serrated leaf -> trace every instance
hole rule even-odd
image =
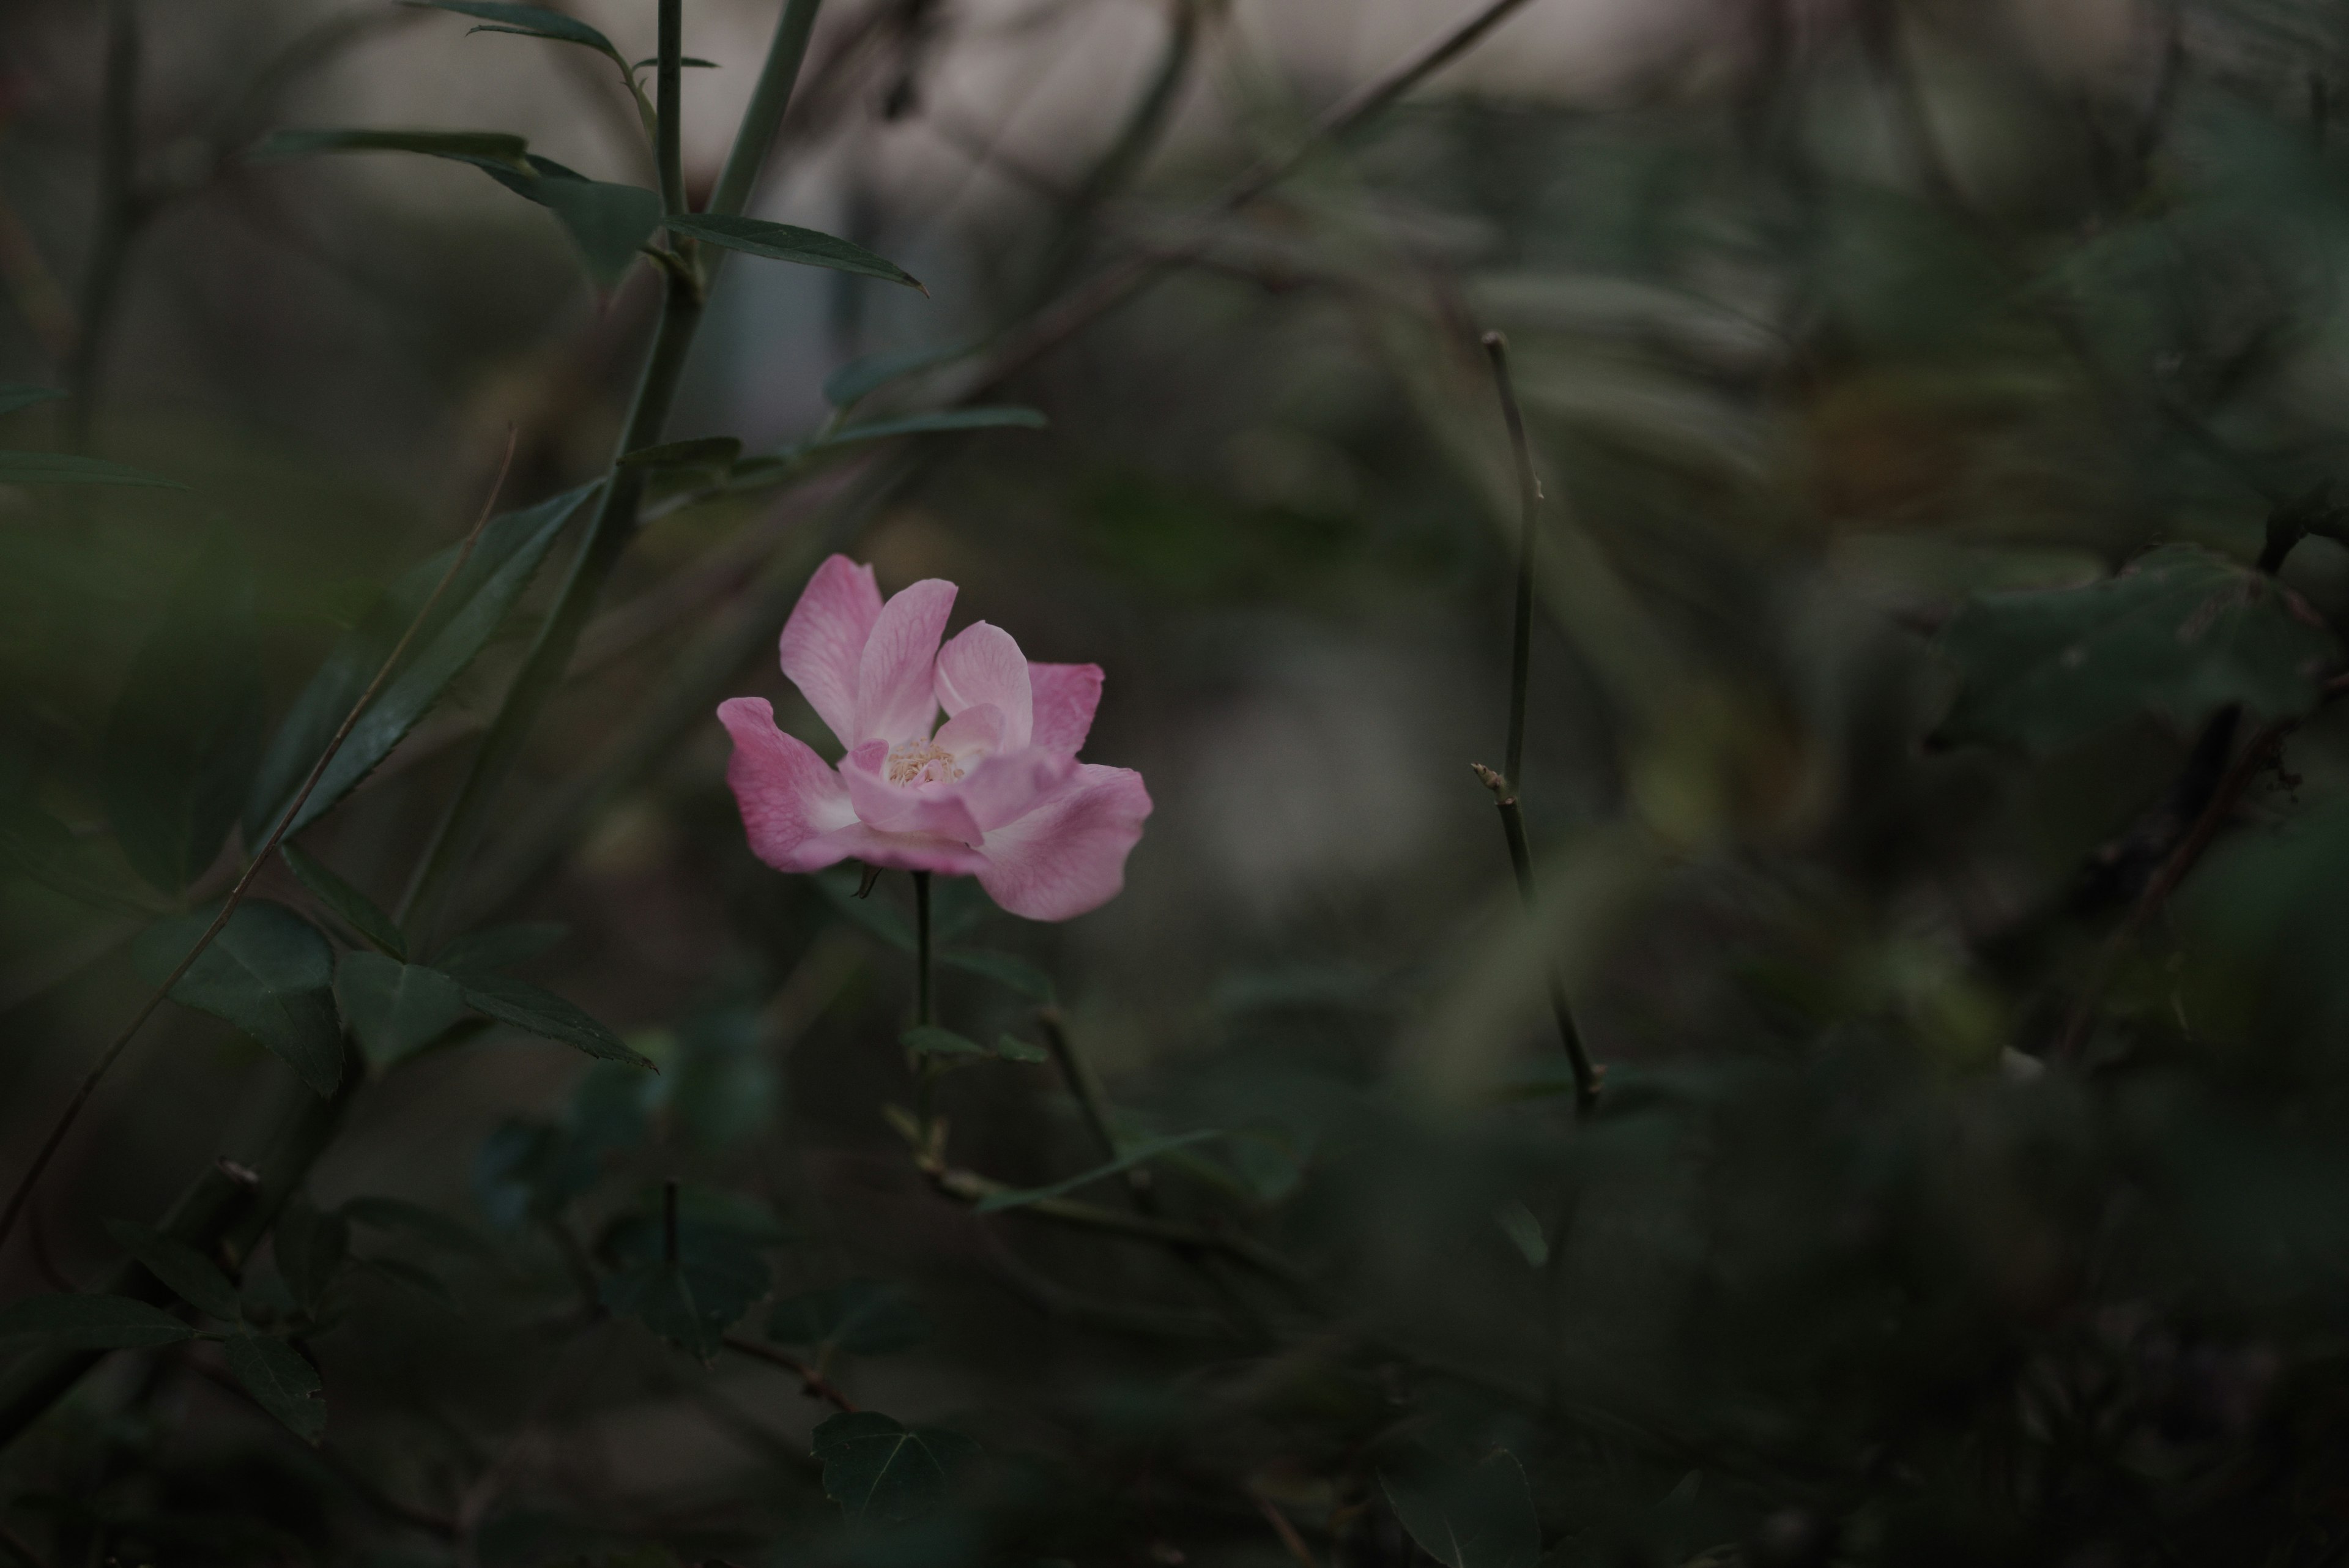
[[[1496,1449],[1479,1462],[1446,1461],[1424,1456],[1404,1469],[1379,1472],[1381,1486],[1399,1520],[1416,1542],[1446,1568],[1534,1568],[1541,1554],[1540,1523],[1520,1464],[1506,1449]]]
[[[192,1339],[195,1329],[161,1308],[130,1298],[104,1294],[57,1293],[26,1297],[0,1307],[0,1338],[39,1337],[58,1347],[93,1350],[152,1347]]]
[[[523,137],[493,132],[347,129],[291,129],[274,131],[248,154],[253,161],[275,161],[330,152],[366,151],[399,151],[474,163],[489,162],[527,175],[534,172],[527,160],[527,142]]]
[[[339,1212],[322,1212],[298,1195],[285,1205],[273,1227],[273,1246],[278,1269],[295,1301],[303,1310],[315,1315],[329,1285],[348,1258],[349,1221]]]
[[[2321,698],[2323,680],[2343,662],[2338,641],[2275,580],[2198,546],[2168,545],[2145,555],[2116,576],[2082,588],[1986,595],[1969,602],[1945,627],[1939,647],[1961,671],[1961,688],[1938,734],[1949,742],[1986,742],[2045,752],[2136,713],[2149,712],[2192,730],[2226,706],[2240,704],[2261,721],[2294,717],[2311,711]]]
[[[406,940],[397,925],[378,905],[314,857],[289,843],[280,843],[280,853],[300,883],[362,937],[398,959],[405,959]]]
[[[488,1241],[460,1221],[426,1206],[390,1197],[370,1196],[347,1199],[338,1211],[352,1223],[380,1231],[405,1231],[450,1249],[481,1257],[496,1257],[496,1250]]]
[[[272,901],[247,898],[170,993],[171,1000],[221,1018],[252,1036],[291,1065],[306,1085],[321,1095],[330,1094],[341,1080],[344,1044],[332,995],[333,951],[325,936],[293,910]],[[211,917],[202,912],[159,922],[134,942],[133,960],[156,982],[169,974],[209,924]]]
[[[363,950],[344,953],[336,970],[335,991],[341,1011],[368,1063],[379,1071],[388,1069],[442,1037],[464,1017],[469,1006],[463,983],[439,970]]]
[[[560,922],[516,922],[482,928],[452,940],[432,960],[435,966],[461,977],[480,973],[496,974],[539,956],[561,943],[570,929]]]
[[[327,1419],[322,1380],[315,1366],[287,1342],[279,1338],[241,1334],[229,1336],[223,1347],[230,1369],[254,1400],[307,1442],[317,1443],[325,1434]]]
[[[211,547],[177,587],[160,621],[135,655],[101,739],[102,793],[118,842],[135,871],[161,890],[177,894],[212,864],[230,829],[258,763],[265,711],[261,664],[252,622],[250,575],[229,551]]]
[[[592,47],[626,67],[615,46],[597,29],[567,15],[540,6],[488,0],[402,0],[415,8],[437,9],[492,24],[470,31],[509,33]]]
[[[346,794],[384,760],[492,637],[565,524],[597,490],[600,480],[492,521],[414,639],[400,668],[359,720],[288,831],[288,836],[331,811]],[[454,545],[403,575],[359,627],[339,641],[291,709],[269,748],[245,806],[247,839],[263,842],[355,703],[429,599],[456,555]]]
[[[956,1032],[936,1025],[916,1025],[903,1032],[899,1037],[902,1046],[914,1055],[948,1059],[983,1059],[992,1054],[986,1047]]]
[[[978,1212],[993,1212],[1025,1206],[1040,1200],[1061,1197],[1093,1182],[1179,1149],[1224,1136],[1210,1128],[1192,1132],[1143,1140],[1124,1148],[1118,1158],[1046,1187],[995,1192],[981,1199],[976,1206]]]
[[[218,1266],[188,1244],[138,1223],[113,1220],[106,1227],[110,1236],[161,1282],[186,1302],[210,1316],[228,1323],[239,1320],[240,1294]]]
[[[912,1428],[878,1411],[837,1414],[819,1425],[813,1433],[812,1452],[822,1463],[823,1492],[838,1503],[851,1524],[894,1526],[916,1521],[936,1511],[946,1500],[957,1470],[978,1451],[977,1443],[960,1434],[939,1428]]]
[[[621,466],[648,468],[729,468],[740,454],[742,442],[735,437],[709,437],[679,441],[639,449],[620,458]]]
[[[883,1355],[916,1346],[930,1338],[932,1325],[910,1295],[900,1287],[874,1281],[854,1280],[835,1287],[802,1293],[780,1302],[771,1310],[766,1327],[767,1336],[780,1344],[830,1348],[862,1355]]]
[[[846,409],[895,380],[963,358],[976,349],[976,342],[961,341],[946,345],[929,345],[875,353],[853,360],[832,373],[822,385],[823,395],[834,408]]]
[[[596,1058],[649,1069],[654,1064],[629,1047],[604,1025],[569,1002],[540,987],[506,976],[471,972],[462,978],[466,1001],[472,1007],[496,1020],[534,1035],[569,1044]]]
[[[47,401],[65,399],[68,394],[62,389],[25,384],[0,384],[0,416]]]
[[[188,490],[191,486],[121,464],[79,455],[0,450],[0,484],[23,486],[81,485]]]
[[[670,216],[666,222],[672,233],[753,255],[875,277],[919,289],[923,286],[895,264],[853,243],[812,230],[744,217],[710,213]]]
[[[841,428],[811,447],[831,447],[908,435],[951,432],[999,428],[1047,429],[1050,421],[1040,410],[1019,406],[984,406],[910,415]]]
[[[1050,1004],[1055,996],[1052,980],[1037,967],[1011,954],[985,950],[959,949],[942,951],[937,956],[940,964],[988,978],[1038,1003]]]

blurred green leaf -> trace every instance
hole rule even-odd
[[[0,450],[0,485],[83,485],[186,490],[191,487],[126,465],[78,455]]]
[[[999,1036],[994,1054],[1002,1059],[1017,1063],[1033,1064],[1050,1061],[1050,1053],[1044,1048],[1006,1033]]]
[[[379,1196],[367,1196],[347,1199],[337,1210],[351,1223],[377,1230],[404,1231],[449,1249],[480,1257],[496,1257],[496,1251],[486,1239],[463,1223],[431,1208],[403,1199]]]
[[[723,1336],[771,1287],[771,1276],[757,1243],[729,1228],[684,1214],[681,1207],[677,1262],[663,1260],[662,1221],[654,1215],[636,1215],[614,1227],[605,1243],[624,1265],[603,1282],[603,1300],[616,1314],[637,1317],[649,1329],[704,1361],[714,1357]]]
[[[326,937],[295,912],[273,901],[247,898],[170,993],[172,1000],[225,1020],[280,1056],[317,1094],[332,1094],[343,1072],[344,1042],[331,992],[334,952]],[[159,982],[169,974],[210,923],[211,916],[201,912],[160,922],[138,938],[133,953],[141,971]]]
[[[1117,1158],[1044,1188],[999,1191],[983,1198],[975,1208],[981,1213],[1001,1211],[1063,1195],[1171,1152],[1225,1136],[1210,1128],[1182,1134],[1146,1139],[1124,1148]]]
[[[0,384],[0,416],[44,402],[66,398],[68,394],[61,389],[25,384]]]
[[[396,1258],[363,1258],[356,1261],[359,1267],[390,1280],[460,1314],[463,1306],[445,1282],[430,1271],[412,1262]]]
[[[740,216],[703,213],[674,216],[667,220],[672,233],[753,255],[879,278],[919,289],[923,286],[895,265],[855,244],[813,230]]]
[[[315,1316],[330,1283],[347,1260],[350,1236],[348,1220],[339,1211],[322,1212],[298,1194],[285,1204],[272,1229],[273,1245],[278,1269],[298,1306]]]
[[[1520,1464],[1506,1449],[1496,1449],[1479,1462],[1437,1460],[1430,1455],[1400,1470],[1381,1469],[1381,1484],[1399,1520],[1420,1547],[1448,1568],[1534,1568],[1542,1554],[1540,1523]]]
[[[469,1006],[463,984],[438,969],[409,963],[377,953],[355,950],[343,954],[336,970],[335,992],[343,1014],[368,1063],[378,1070],[386,1070],[440,1039],[465,1015]]]
[[[237,1290],[215,1263],[185,1243],[146,1226],[125,1220],[109,1220],[106,1227],[109,1234],[154,1276],[183,1300],[212,1318],[232,1323],[240,1320],[240,1299]]]
[[[322,862],[293,844],[281,842],[279,852],[302,885],[361,936],[397,959],[405,959],[405,938],[394,921],[371,900]]]
[[[1013,955],[987,950],[956,949],[938,952],[936,961],[943,965],[986,977],[1040,1004],[1050,1005],[1055,994],[1051,979],[1034,965]]]
[[[550,159],[533,153],[526,155],[528,172],[517,172],[501,164],[484,161],[478,166],[507,189],[549,210],[568,234],[598,286],[609,289],[633,266],[663,217],[664,208],[659,193],[638,186],[593,181]]]
[[[1513,1199],[1502,1205],[1495,1212],[1496,1223],[1529,1266],[1538,1269],[1546,1263],[1549,1255],[1549,1245],[1539,1220],[1523,1202]]]
[[[990,1057],[993,1054],[984,1046],[956,1032],[936,1025],[916,1025],[900,1033],[901,1046],[916,1056],[972,1059]]]
[[[2113,578],[2083,588],[1989,595],[1971,600],[1946,626],[1939,646],[1961,671],[1962,685],[1939,735],[1950,742],[2000,742],[2045,752],[2141,711],[2157,714],[2185,729],[2198,726],[2224,706],[2239,703],[2261,721],[2298,716],[2316,705],[2324,678],[2341,666],[2343,649],[2319,619],[2273,579],[2194,545],[2165,545],[2147,554]]]
[[[251,619],[252,582],[241,561],[224,548],[211,547],[175,590],[161,620],[136,654],[100,740],[104,799],[118,840],[135,870],[163,892],[177,893],[210,867],[233,825],[260,755],[264,699],[259,654]]]
[[[569,927],[557,922],[517,922],[484,927],[460,936],[444,946],[432,961],[436,967],[461,976],[481,973],[496,974],[535,958],[556,947],[568,935]]]
[[[195,1329],[165,1310],[134,1299],[107,1294],[55,1293],[29,1296],[0,1307],[0,1338],[37,1337],[62,1347],[82,1349],[144,1348],[177,1343],[194,1337]]]
[[[512,977],[471,972],[462,977],[465,999],[471,1007],[510,1026],[541,1037],[569,1044],[593,1057],[649,1069],[653,1064],[579,1008],[554,993]]]
[[[853,1280],[834,1287],[799,1294],[776,1303],[767,1319],[766,1334],[780,1344],[831,1348],[860,1355],[882,1355],[910,1348],[929,1339],[932,1324],[909,1294],[898,1286],[867,1280]]]
[[[635,1265],[606,1276],[599,1286],[602,1303],[616,1316],[636,1319],[648,1330],[705,1363],[714,1360],[729,1324],[719,1314],[707,1310],[698,1300],[683,1265],[657,1262]]]
[[[892,1527],[917,1521],[936,1512],[947,1499],[954,1476],[978,1450],[977,1443],[960,1434],[940,1428],[912,1428],[878,1411],[857,1411],[833,1416],[814,1428],[813,1455],[822,1462],[824,1494],[840,1504],[850,1524]]]
[[[962,340],[950,343],[883,351],[854,359],[833,372],[823,384],[823,396],[835,408],[845,410],[891,382],[968,356],[978,346],[975,341]]]
[[[666,467],[724,469],[730,467],[740,454],[743,443],[735,437],[708,437],[680,441],[638,449],[620,458],[623,467],[661,468]]]
[[[534,172],[526,159],[527,144],[523,138],[504,133],[450,131],[350,129],[297,129],[274,131],[251,151],[252,160],[272,161],[330,152],[357,151],[400,151],[475,163],[488,161],[526,175]]]
[[[905,435],[950,432],[997,428],[1049,429],[1050,421],[1038,410],[1016,406],[988,406],[950,410],[904,416],[843,428],[811,443],[811,448],[839,446]]]
[[[327,1420],[322,1380],[312,1364],[285,1339],[237,1333],[227,1339],[224,1347],[228,1366],[242,1386],[265,1409],[306,1441],[316,1444],[324,1437]]]
[[[597,480],[526,509],[496,517],[485,527],[471,554],[411,640],[401,667],[357,723],[287,836],[323,815],[388,754],[494,634],[564,526],[602,483]],[[402,576],[363,622],[337,643],[293,705],[269,748],[244,808],[247,841],[263,842],[347,716],[426,605],[460,548],[453,545]]]

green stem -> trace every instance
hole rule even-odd
[[[917,976],[916,981],[916,1024],[926,1025],[934,1023],[932,1006],[932,929],[931,873],[916,869],[912,875],[916,898]]]
[[[683,178],[681,154],[681,24],[682,0],[659,0],[658,14],[657,82],[657,129],[658,176],[666,211],[673,216],[688,212]]]
[[[65,410],[67,447],[78,452],[88,449],[94,422],[98,385],[128,253],[139,219],[139,195],[136,189],[137,96],[140,64],[140,44],[134,0],[110,0],[107,14],[96,224],[84,276],[67,383],[72,397]]]

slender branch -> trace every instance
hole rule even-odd
[[[1244,1236],[1199,1225],[1126,1213],[1071,1199],[1040,1199],[999,1212],[1028,1217],[1078,1228],[1117,1234],[1181,1249],[1199,1249],[1222,1252],[1271,1277],[1291,1284],[1302,1282],[1301,1271],[1280,1255]],[[929,1171],[933,1186],[946,1196],[974,1205],[993,1194],[1014,1190],[1007,1184],[960,1168]]]
[[[1296,1527],[1270,1500],[1260,1493],[1251,1490],[1249,1496],[1272,1529],[1291,1558],[1302,1568],[1321,1568]]]
[[[745,1336],[727,1334],[720,1341],[724,1347],[790,1372],[800,1379],[804,1393],[831,1404],[843,1412],[854,1412],[858,1408],[843,1392],[816,1368],[778,1349]]]
[[[1105,1163],[1116,1161],[1123,1152],[1114,1135],[1106,1089],[1090,1063],[1077,1049],[1057,1007],[1045,1007],[1039,1014],[1039,1024],[1057,1070],[1074,1099]],[[1137,1208],[1154,1218],[1158,1215],[1156,1193],[1143,1167],[1136,1165],[1124,1171],[1124,1181]]]
[[[682,0],[658,0],[657,99],[657,168],[666,211],[672,216],[686,213],[688,207],[683,180],[681,145]]]
[[[225,928],[360,718],[395,670],[449,587],[465,566],[489,520],[512,464],[516,437],[510,430],[503,460],[480,514],[450,564],[377,673],[344,718],[286,810],[231,889],[218,913],[163,982],[151,994],[85,1077],[52,1127],[32,1163],[0,1215],[0,1247],[4,1247],[45,1172],[100,1082],[149,1019]]]

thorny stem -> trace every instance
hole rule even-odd
[[[1510,860],[1523,903],[1530,911],[1536,900],[1529,847],[1519,805],[1529,676],[1533,607],[1533,556],[1542,492],[1535,472],[1521,411],[1509,372],[1505,337],[1490,331],[1482,339],[1492,366],[1498,398],[1510,441],[1520,501],[1519,545],[1515,582],[1511,683],[1505,774],[1471,764],[1495,798]],[[1598,1103],[1604,1071],[1592,1063],[1554,965],[1547,975],[1552,1010],[1576,1085],[1578,1114],[1587,1116]]]
[[[147,1021],[225,928],[358,721],[392,673],[451,583],[465,566],[489,520],[512,464],[516,439],[510,430],[503,460],[480,514],[450,564],[378,670],[345,717],[290,805],[234,884],[218,913],[164,981],[151,994],[85,1077],[50,1130],[0,1218],[0,1247],[4,1247],[45,1172],[97,1087]]]

